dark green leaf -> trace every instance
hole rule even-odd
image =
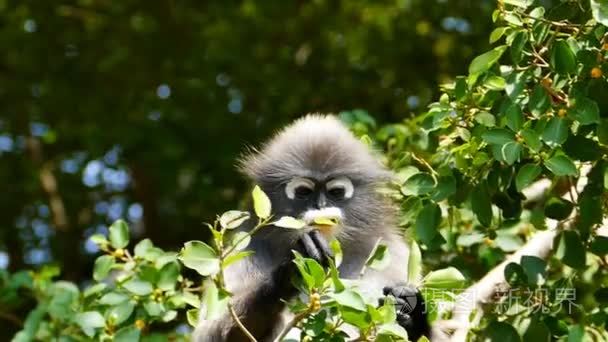
[[[431,175],[427,173],[423,172],[414,175],[408,178],[402,187],[401,190],[404,195],[413,195],[417,196],[426,194],[433,190],[435,186],[435,181]]]
[[[550,64],[553,70],[560,74],[570,74],[576,72],[576,57],[570,46],[566,40],[558,40],[554,42],[551,51],[550,60]]]
[[[519,105],[515,103],[511,103],[507,108],[505,114],[506,121],[506,125],[513,131],[517,132],[522,128],[524,117],[523,119],[523,114],[521,109]]]
[[[492,129],[487,131],[483,133],[482,138],[489,144],[505,145],[510,142],[515,142],[515,134],[511,131],[504,129],[498,128],[496,129]]]
[[[553,117],[548,123],[545,127],[542,138],[547,144],[552,145],[560,145],[564,143],[568,137],[568,123],[565,119],[558,117]]]
[[[546,90],[540,85],[536,85],[531,95],[530,96],[528,104],[528,108],[534,116],[539,117],[545,113],[550,108],[551,102],[550,98]]]
[[[545,276],[545,270],[547,265],[545,261],[539,257],[533,256],[525,255],[521,257],[521,265],[523,269],[526,274],[528,281],[531,285],[540,285],[544,282]]]
[[[545,161],[544,165],[553,173],[558,176],[576,176],[578,172],[574,163],[567,156],[561,155],[557,155]]]
[[[474,58],[469,67],[469,74],[473,75],[482,73],[490,69],[500,58],[506,49],[508,47],[504,46],[499,46],[485,53]]]
[[[569,112],[573,118],[581,123],[581,125],[586,125],[595,123],[599,123],[600,119],[600,114],[598,104],[594,101],[588,98],[584,97],[577,97],[575,100],[572,108]]]
[[[426,204],[420,212],[417,217],[415,225],[415,233],[419,240],[426,244],[430,243],[435,236],[438,232],[437,230],[441,221],[441,211],[439,207],[436,203],[431,202]]]
[[[480,223],[484,226],[489,227],[492,221],[492,202],[491,202],[487,187],[483,184],[479,184],[471,193],[471,208],[475,214]]]
[[[521,338],[516,329],[511,325],[505,322],[494,321],[488,325],[484,332],[487,338],[486,341],[491,342],[521,342]]]
[[[540,174],[542,170],[540,166],[536,164],[526,164],[520,168],[517,174],[515,181],[517,190],[521,192],[524,188],[531,184]]]
[[[586,263],[586,258],[585,249],[577,232],[575,231],[568,230],[562,232],[559,236],[558,244],[556,252],[556,257],[562,260],[567,265],[571,267],[581,269],[585,267]]]

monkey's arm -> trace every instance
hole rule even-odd
[[[406,244],[400,239],[393,239],[387,243],[392,262],[387,268],[381,271],[369,270],[361,280],[365,291],[377,297],[381,306],[383,304],[385,296],[392,295],[395,299],[395,308],[397,315],[397,323],[407,330],[410,341],[417,341],[422,335],[430,337],[430,327],[427,318],[426,304],[420,291],[414,286],[407,283],[407,261],[404,265],[403,260],[409,260],[409,250]]]
[[[288,299],[295,294],[295,288],[289,284],[290,270],[288,265],[281,265],[263,279],[263,271],[254,268],[251,262],[244,260],[231,269],[227,268],[226,282],[233,295],[231,302],[239,319],[243,324],[256,339],[261,340],[271,335],[273,330],[281,318],[281,313],[285,305],[279,298]],[[193,335],[193,340],[199,342],[248,341],[247,337],[236,324],[236,323],[228,312],[219,318],[214,320],[201,319],[198,324]]]

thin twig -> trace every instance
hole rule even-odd
[[[296,324],[306,317],[312,312],[311,308],[308,309],[294,316],[284,327],[280,333],[274,341],[275,342],[280,342],[291,330],[293,328],[297,325]]]
[[[233,307],[232,303],[229,303],[228,306],[229,311],[233,319],[242,332],[244,333],[251,342],[257,342],[256,338],[251,334],[247,328],[243,325]]]

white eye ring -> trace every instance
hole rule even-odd
[[[353,184],[352,183],[350,179],[346,177],[338,177],[327,182],[326,187],[326,188],[328,192],[334,189],[344,189],[344,198],[349,199],[353,196],[354,190]]]
[[[294,177],[292,180],[287,183],[285,190],[286,194],[289,199],[294,199],[295,197],[295,193],[296,189],[300,187],[304,187],[314,191],[315,183],[309,179],[300,177]]]

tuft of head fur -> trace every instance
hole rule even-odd
[[[374,183],[387,180],[392,176],[371,152],[368,147],[353,135],[346,126],[335,117],[331,115],[309,114],[299,119],[279,132],[259,151],[255,151],[241,159],[239,163],[240,169],[255,182],[259,184],[279,184],[296,176],[324,179],[341,175],[347,175],[355,181],[366,183]]]

